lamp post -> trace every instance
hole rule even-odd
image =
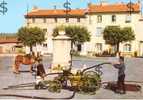
[[[68,14],[71,10],[70,5],[72,4],[67,0],[66,1],[63,5],[66,10],[65,9],[66,15],[66,22],[68,22]]]
[[[65,9],[66,15],[65,14],[66,18],[66,23],[70,22],[69,21],[69,13],[71,10],[70,5],[72,4],[68,1],[70,0],[66,0],[66,1],[63,5]],[[71,58],[70,65],[70,69],[72,66],[72,60],[73,48],[73,43],[71,39],[71,47],[70,54]]]
[[[134,9],[132,5],[133,5],[132,1],[130,0],[128,4],[127,5],[127,6],[129,9],[130,16],[132,13],[133,10],[134,12]]]

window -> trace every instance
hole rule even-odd
[[[57,18],[54,18],[56,24],[58,22]]]
[[[112,15],[112,22],[116,22],[116,15]]]
[[[125,44],[123,49],[125,49],[123,50],[127,52],[131,51],[131,44]]]
[[[102,43],[96,43],[96,48],[97,52],[101,52],[102,50]]]
[[[101,36],[102,34],[102,27],[97,27],[96,30],[96,36]]]
[[[46,18],[43,18],[43,23],[46,23]]]
[[[99,15],[97,17],[97,23],[101,23],[102,21],[102,17],[103,16]]]
[[[35,23],[35,18],[32,18],[32,23]]]
[[[66,18],[66,22],[69,22],[69,18]]]
[[[45,43],[44,42],[43,47],[47,47],[47,44]]]
[[[82,48],[81,45],[82,44],[77,44],[77,51],[79,51],[80,52]]]
[[[80,22],[80,18],[77,18],[77,22]]]
[[[12,47],[12,51],[15,51],[15,47]]]
[[[132,16],[128,15],[127,14],[125,22],[128,23],[132,22],[131,21],[131,17]]]

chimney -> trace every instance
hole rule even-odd
[[[108,5],[108,1],[106,0],[100,0],[100,5]]]
[[[89,8],[92,4],[91,2],[90,2],[86,4],[88,5]]]
[[[35,11],[39,10],[37,6],[33,6],[32,11],[32,12]]]
[[[54,13],[58,12],[57,11],[57,6],[56,5],[52,6],[54,7]]]

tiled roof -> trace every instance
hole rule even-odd
[[[13,37],[14,38],[7,37],[9,38],[4,37],[6,38],[0,37],[0,44],[9,43],[18,43],[18,42],[17,38]]]
[[[69,12],[68,13],[69,17],[72,16],[85,16],[85,13],[106,13],[121,12],[128,12],[132,10],[132,12],[139,12],[140,10],[140,4],[138,3],[133,3],[132,5],[128,4],[121,3],[117,4],[109,4],[103,5],[99,4],[101,5],[97,4],[99,5],[93,4],[89,4],[89,5],[87,9],[73,9]],[[37,8],[33,10],[32,11],[25,15],[25,17],[65,17],[66,15],[66,11],[63,9],[54,9],[50,10],[42,9],[44,10],[40,9]],[[131,8],[133,9],[130,9]]]
[[[88,10],[90,14],[90,12],[103,13],[109,13],[112,12],[110,13],[115,12],[128,12],[132,10],[134,12],[139,12],[140,10],[140,4],[138,3],[132,4],[130,7],[130,4],[126,4],[121,3],[117,4],[109,4],[111,5],[108,4],[104,5],[100,5],[90,4],[89,6],[89,10]],[[131,8],[133,9],[130,9]]]
[[[29,12],[26,16],[25,14],[25,17],[49,17],[52,16],[50,17],[55,16],[66,16],[66,11],[62,9],[50,10],[37,10],[39,9]],[[69,11],[68,14],[70,16],[84,16],[85,12],[85,10],[83,9],[73,9]]]

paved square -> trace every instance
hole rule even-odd
[[[34,76],[31,75],[31,73],[22,73],[17,75],[12,73],[12,67],[11,67],[14,61],[14,57],[12,56],[0,56],[0,95],[1,93],[6,94],[14,94],[30,96],[35,96],[52,98],[52,97],[56,98],[57,97],[63,98],[72,95],[72,91],[62,90],[61,93],[51,93],[47,91],[49,90],[34,90],[33,87],[29,89],[19,89],[7,90],[3,90],[3,88],[5,88],[9,86],[14,85],[26,83],[31,83],[35,81]],[[113,91],[107,90],[103,88],[104,84],[103,84],[101,88],[99,89],[95,95],[83,94],[75,93],[77,94],[73,97],[75,98],[82,99],[122,99],[143,99],[143,93],[141,92],[126,92],[128,93],[124,95],[116,94]],[[125,58],[126,68],[126,81],[136,81],[131,83],[137,84],[143,86],[143,58]],[[104,62],[114,62],[118,60],[118,59],[114,57],[96,58],[90,58],[78,57],[74,57],[73,62],[73,64],[74,68],[78,68],[80,69],[85,63],[87,67]],[[104,65],[102,70],[103,72],[102,78],[102,82],[116,81],[117,77],[117,69],[109,65]],[[45,69],[47,70],[51,63],[51,57],[47,56],[45,56],[44,58],[43,56],[43,61]],[[21,70],[28,70],[28,67],[23,65],[22,64]],[[0,97],[0,99],[9,98],[16,99],[19,97],[8,97],[4,96],[6,97]]]

